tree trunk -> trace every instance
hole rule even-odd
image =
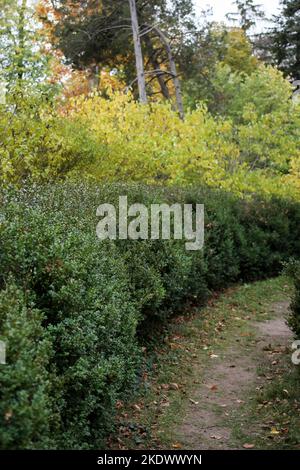
[[[174,86],[175,88],[176,100],[179,114],[181,119],[184,120],[184,110],[181,89],[180,82],[177,73],[176,65],[172,50],[167,37],[165,35],[159,28],[155,27],[152,27],[153,31],[158,35],[166,49],[168,56],[168,57],[170,64],[170,70],[173,77]]]
[[[149,36],[145,35],[144,38],[147,48],[149,52],[150,61],[154,69],[158,71],[157,74],[157,79],[159,83],[163,97],[170,101],[170,95],[169,90],[165,82],[164,77],[164,72],[160,73],[159,70],[161,70],[159,62],[155,56],[155,51],[153,45]]]
[[[133,34],[135,53],[136,61],[137,77],[139,92],[139,98],[141,103],[146,104],[147,102],[146,86],[145,79],[143,58],[139,30],[138,20],[137,15],[136,4],[135,0],[129,0],[130,9]]]
[[[18,7],[18,19],[17,34],[18,32],[17,41],[17,48],[16,53],[17,63],[16,61],[17,74],[19,85],[21,85],[23,79],[24,73],[24,64],[25,42],[25,15],[27,4],[27,0],[22,0],[22,3]]]

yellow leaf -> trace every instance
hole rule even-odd
[[[272,429],[271,427],[271,431],[270,434],[273,435],[279,435],[280,433],[274,426]]]

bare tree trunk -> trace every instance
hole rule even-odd
[[[153,45],[149,36],[145,35],[144,38],[147,48],[149,52],[149,56],[150,56],[149,60],[152,64],[154,70],[157,70],[157,79],[159,83],[163,97],[170,101],[170,94],[164,78],[164,73],[163,71],[159,72],[161,69],[159,62],[156,57],[155,55],[155,51]]]
[[[178,111],[181,119],[184,120],[184,108],[183,103],[180,83],[177,72],[175,60],[172,51],[169,41],[165,34],[157,27],[153,26],[152,29],[159,37],[165,47],[166,51],[167,51],[168,57],[170,64],[170,69],[173,79],[175,90],[176,99]]]
[[[143,58],[139,30],[138,20],[136,6],[136,0],[129,0],[131,15],[134,44],[136,61],[137,75],[140,102],[146,105],[147,101],[146,86],[145,79]]]
[[[25,16],[27,5],[27,0],[22,0],[21,4],[18,7],[18,17],[17,36],[18,34],[17,41],[17,46],[16,55],[17,61],[16,65],[17,71],[17,75],[19,84],[21,84],[23,79],[24,73],[24,66],[25,44]]]

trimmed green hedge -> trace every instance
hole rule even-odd
[[[295,334],[298,339],[300,339],[300,262],[296,260],[291,260],[287,266],[287,274],[291,276],[294,282],[294,293],[291,305],[291,313],[289,319],[289,324],[291,328]]]
[[[142,340],[140,332],[148,328],[153,319],[164,319],[180,309],[188,299],[203,305],[212,290],[221,289],[235,282],[252,280],[275,275],[279,272],[283,261],[300,252],[300,206],[290,201],[253,199],[241,202],[231,195],[203,188],[186,191],[174,188],[167,190],[137,186],[111,185],[98,187],[89,183],[66,184],[29,187],[22,190],[1,190],[0,195],[0,338],[7,346],[7,364],[0,366],[0,448],[7,449],[71,448],[76,449],[99,448],[113,425],[116,401],[138,386]],[[183,241],[98,241],[95,232],[97,222],[96,209],[103,202],[118,204],[118,195],[127,195],[130,203],[204,203],[206,210],[206,235],[204,251],[186,252]]]

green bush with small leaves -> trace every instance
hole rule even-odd
[[[296,202],[271,199],[248,198],[241,200],[230,194],[204,187],[185,190],[178,188],[157,188],[138,185],[79,183],[62,183],[27,186],[20,189],[7,188],[0,191],[0,339],[7,345],[7,364],[0,367],[0,447],[4,449],[33,449],[57,448],[84,449],[99,448],[113,427],[116,403],[139,387],[143,356],[142,351],[146,332],[151,334],[151,327],[167,320],[189,301],[203,306],[211,291],[222,289],[235,282],[252,280],[275,275],[281,270],[282,262],[299,253],[300,206]],[[104,202],[118,206],[119,196],[128,195],[128,205],[138,202],[149,206],[153,203],[205,204],[205,243],[203,251],[186,252],[184,240],[135,240],[100,241],[96,236],[97,207]]]
[[[294,282],[294,293],[291,305],[291,313],[289,317],[289,324],[291,328],[295,334],[298,339],[300,339],[300,260],[292,259],[289,263],[286,268],[286,272],[291,276]]]

